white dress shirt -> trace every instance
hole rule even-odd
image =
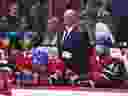
[[[67,27],[69,26],[65,26],[65,28],[63,36],[63,41],[67,39],[68,38],[72,38],[71,37],[70,33],[71,33],[74,27],[75,26]],[[67,51],[63,51],[62,56],[63,57],[68,59],[72,58],[72,53],[71,53]],[[66,33],[67,33],[67,34],[66,35]],[[69,36],[70,36],[70,37],[69,37]]]

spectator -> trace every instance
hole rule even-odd
[[[50,76],[49,75],[49,80],[52,80],[53,85],[54,84],[58,84],[59,82],[60,85],[64,84],[64,73],[65,67],[64,63],[61,59],[57,57],[57,58],[53,56],[50,56],[49,61],[48,67],[48,71]],[[55,81],[55,82],[54,83],[54,81]]]
[[[48,49],[44,47],[36,47],[38,48],[33,48],[32,51],[32,57],[33,55],[32,63],[35,64],[48,64]]]
[[[63,74],[64,70],[64,62],[59,58],[55,58],[53,55],[52,57],[50,56],[49,60],[48,69],[49,73],[56,73],[57,70],[61,71]]]
[[[0,49],[0,64],[8,64],[8,51],[5,49]]]
[[[104,52],[105,50],[105,53],[109,53],[108,50],[109,52],[108,48],[111,48],[113,46],[114,42],[114,41],[111,31],[107,25],[102,22],[98,22],[96,25],[96,34],[95,32],[96,38],[96,49],[98,53],[101,53],[103,51]]]
[[[32,73],[33,71],[35,82],[34,80],[35,84],[45,84],[46,86],[48,79],[48,71],[47,73],[48,67],[47,69],[48,63],[48,48],[46,47],[41,47],[40,46],[32,48],[32,57],[33,55],[32,60]],[[36,81],[39,80],[39,82]]]
[[[16,64],[17,70],[22,71],[26,69],[28,70],[32,70],[32,56],[31,55],[32,53],[27,54],[29,53],[27,52],[19,52],[16,56]],[[28,53],[26,54],[23,53]]]
[[[125,79],[128,78],[127,71],[128,73],[128,48],[122,48],[122,50],[121,50],[123,54],[122,55],[122,60],[124,64],[125,72],[124,76],[125,75],[124,77]]]
[[[5,32],[0,32],[0,48],[8,48],[9,46],[9,42],[8,35],[7,34],[9,33]]]

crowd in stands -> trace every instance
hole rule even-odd
[[[7,85],[8,80],[11,80],[9,81],[17,86],[30,85],[48,85],[48,82],[52,84],[53,84],[54,79],[62,77],[61,74],[69,74],[69,73],[73,75],[74,74],[75,76],[74,71],[73,73],[71,69],[67,68],[65,72],[65,67],[63,59],[61,59],[58,55],[58,50],[55,46],[53,47],[44,46],[38,45],[34,43],[36,45],[32,48],[30,45],[33,45],[28,43],[32,43],[28,40],[32,40],[31,32],[24,32],[20,33],[16,32],[0,32],[1,41],[0,58],[0,72],[5,73],[12,73],[7,75],[9,75],[9,77],[13,77],[13,79],[11,78],[6,78],[6,80],[4,84]],[[0,75],[1,80],[4,79],[3,75]],[[69,79],[69,76],[64,77],[71,80],[71,76]],[[25,46],[24,44],[28,44],[29,46]],[[25,36],[28,35],[28,38]],[[7,43],[7,46],[4,45]],[[5,40],[7,41],[5,44]],[[20,36],[20,37],[17,36],[21,35]],[[1,81],[0,83],[2,83]],[[64,82],[63,84],[65,84]],[[78,76],[77,77],[78,79]]]
[[[65,56],[61,57],[59,56],[58,49],[56,46],[43,46],[42,44],[44,43],[40,43],[41,45],[38,45],[34,43],[36,46],[32,45],[35,46],[32,48],[29,43],[32,43],[29,40],[33,40],[30,38],[33,37],[31,32],[24,32],[24,33],[23,37],[25,38],[24,41],[21,41],[23,38],[21,33],[10,32],[4,33],[0,32],[1,41],[0,58],[0,71],[1,73],[0,78],[2,79],[0,83],[6,85],[6,88],[8,85],[6,84],[11,83],[17,85],[15,86],[32,85],[43,85],[41,86],[50,85],[79,85],[84,82],[81,82],[80,74],[76,73],[77,72],[76,70],[72,70],[74,65],[69,64],[65,64],[65,60],[64,60],[67,54],[68,53],[62,54]],[[90,58],[89,64],[90,64],[88,68],[89,70],[88,74],[87,79],[86,79],[82,81],[86,81],[86,87],[91,87],[95,85],[100,80],[111,81],[113,80],[122,81],[128,78],[127,75],[127,69],[128,71],[127,64],[128,60],[127,57],[128,49],[126,48],[104,48],[103,46],[99,48],[99,46],[95,48],[89,48],[89,60]],[[22,42],[24,42],[30,46],[24,46]],[[12,39],[14,39],[15,35],[17,35],[15,40]],[[29,36],[28,37],[24,36],[25,34]],[[104,44],[98,43],[99,45],[103,45]],[[18,34],[20,34],[20,38],[19,39]],[[18,46],[19,40],[20,44]],[[7,44],[6,46],[3,44]],[[6,75],[8,76],[4,76],[4,74]],[[11,42],[8,41],[12,40]],[[18,40],[15,42],[13,41]],[[27,40],[29,37],[28,41]],[[6,83],[1,83],[4,82]]]
[[[107,5],[103,1],[104,6],[99,6],[97,13],[99,18],[94,25],[94,18],[86,18],[85,22],[82,25],[82,29],[79,23],[78,17],[79,18],[78,10],[73,9],[69,8],[65,10],[63,18],[65,22],[61,22],[60,18],[56,16],[52,16],[48,18],[48,32],[0,32],[0,80],[1,88],[5,87],[8,88],[9,84],[13,84],[17,87],[26,86],[35,86],[62,85],[60,86],[69,85],[75,85],[87,87],[99,87],[100,84],[103,87],[110,85],[109,87],[113,87],[124,88],[124,86],[128,84],[126,79],[128,78],[127,72],[128,70],[128,48],[114,48],[113,46],[116,42],[112,33],[110,26],[104,22],[101,18],[105,15],[110,15],[111,13],[107,11]],[[85,64],[79,61],[86,62],[85,70],[88,70],[84,79],[81,76],[80,72],[78,72],[80,64]],[[88,5],[86,12],[83,12],[82,15],[92,15],[93,7],[91,11],[89,8],[94,6],[92,5]],[[84,46],[84,45],[88,45],[89,40],[93,41],[92,47]],[[96,24],[96,32],[91,32],[95,30],[93,29]],[[118,81],[112,84],[115,84],[111,86],[113,80]],[[88,62],[83,60],[89,58]],[[88,57],[83,58],[86,54]],[[70,33],[67,36],[66,33]],[[87,50],[83,48],[87,47]],[[126,43],[122,45],[127,45]]]

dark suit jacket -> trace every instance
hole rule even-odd
[[[88,58],[87,60],[88,56],[87,50],[88,48],[87,49],[88,45],[88,36],[87,32],[72,32],[70,33],[71,37],[71,38],[68,39],[63,41],[64,42],[61,47],[62,49],[62,51],[68,51],[72,53],[72,58],[70,62],[71,65],[72,63],[72,70],[75,70],[73,71],[80,74],[81,73],[86,73],[87,71],[87,66],[88,60],[87,62]],[[62,38],[63,35],[63,32],[60,32]]]
[[[124,22],[126,24],[128,24],[128,18],[126,17],[117,17],[114,19],[115,21],[116,32],[113,34],[115,34],[115,38],[117,42],[125,41],[128,42],[127,35],[125,35],[128,31],[128,30],[127,26],[124,26]]]

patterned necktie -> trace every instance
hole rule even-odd
[[[68,39],[74,27],[73,26],[71,27],[65,27],[64,33],[63,40],[67,40],[67,37]]]
[[[65,32],[64,39],[65,40],[68,38],[69,34],[69,32]]]

